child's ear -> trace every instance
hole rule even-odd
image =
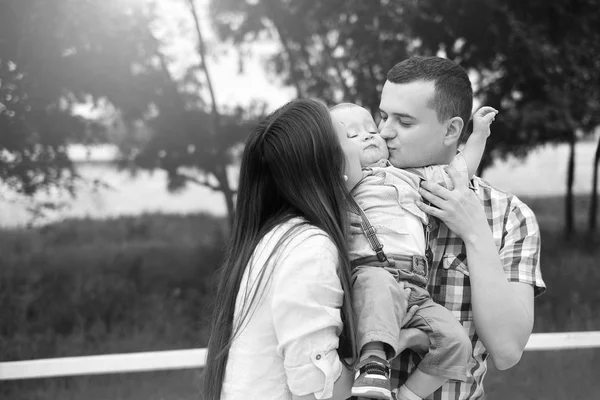
[[[448,146],[457,144],[460,138],[461,133],[464,125],[462,118],[458,117],[454,117],[447,121],[447,125],[446,132],[444,138],[444,145]]]

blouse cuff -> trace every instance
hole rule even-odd
[[[343,367],[338,355],[337,351],[334,349],[329,351],[324,351],[314,350],[310,355],[310,359],[311,363],[297,366],[287,366],[285,367],[288,378],[288,385],[291,392],[299,396],[314,394],[317,399],[327,399],[332,397],[334,385],[337,380],[341,375]]]

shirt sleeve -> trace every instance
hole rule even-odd
[[[530,284],[534,287],[534,296],[539,296],[547,289],[542,277],[540,266],[540,236],[539,227],[534,214],[530,208],[519,200],[515,198],[515,203],[508,215],[504,230],[503,243],[499,253],[502,264],[509,281],[514,282],[520,282]]]
[[[332,241],[322,232],[311,236],[292,248],[287,256],[282,259],[273,283],[272,311],[274,327],[278,341],[277,352],[283,359],[289,389],[294,394],[300,396],[314,394],[318,400],[332,397],[334,383],[340,377],[343,367],[338,355],[339,336],[342,330],[341,309],[343,301],[343,291],[337,273],[338,259],[337,250]]]
[[[411,169],[411,171],[419,175],[422,179],[442,185],[450,190],[454,189],[453,181],[445,170],[446,165],[431,165],[429,166]],[[466,181],[469,180],[467,164],[465,159],[461,152],[458,152],[449,165],[458,171],[462,175],[464,176]]]

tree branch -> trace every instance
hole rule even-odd
[[[173,78],[168,68],[168,64],[165,56],[160,49],[159,41],[148,28],[148,35],[152,41],[152,45],[154,53],[158,58],[160,62],[161,68],[161,72],[164,78],[167,83],[168,89],[173,97],[173,102],[176,104],[173,104],[168,101],[160,106],[164,106],[176,108],[185,109],[185,103],[178,88],[177,82]]]
[[[178,173],[178,177],[179,176],[185,179],[186,181],[194,183],[203,186],[207,187],[210,189],[217,191],[223,191],[223,189],[221,185],[216,185],[209,182],[208,177],[204,179],[202,179],[183,173]],[[236,193],[237,195],[237,190],[230,189],[231,193],[235,195]]]
[[[213,134],[218,134],[220,123],[220,115],[217,108],[216,96],[213,88],[212,81],[208,66],[206,62],[206,48],[203,36],[201,30],[198,16],[195,5],[194,0],[188,0],[189,9],[193,17],[198,39],[198,50],[201,61],[201,67],[204,72],[212,103],[211,106],[213,121]]]
[[[300,78],[298,69],[296,67],[297,63],[292,51],[289,45],[287,38],[280,27],[278,23],[275,19],[271,17],[271,20],[279,37],[281,43],[284,49],[287,56],[290,70],[290,74],[292,78],[297,93],[297,97],[301,98],[303,93],[300,84]]]
[[[205,186],[213,190],[218,191],[222,191],[222,187],[220,185],[216,185],[209,182],[208,177],[204,178],[206,179],[201,179],[187,174],[178,172],[177,175],[185,179],[186,181],[194,183],[203,186]]]
[[[285,12],[276,1],[266,1],[262,4],[263,8],[263,12],[272,23],[278,35],[280,41],[286,54],[288,61],[290,70],[290,74],[297,93],[297,97],[299,98],[303,96],[303,91],[300,82],[301,77],[299,69],[297,67],[299,64],[297,59],[290,46],[290,40],[288,37],[287,33],[280,22],[277,16],[281,16]]]

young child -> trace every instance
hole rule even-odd
[[[350,256],[353,261],[353,306],[357,321],[357,337],[361,354],[352,391],[353,396],[380,399],[391,399],[388,361],[396,357],[399,350],[399,333],[406,310],[400,308],[405,293],[399,282],[404,282],[404,286],[411,289],[407,307],[418,305],[418,310],[405,327],[421,328],[430,337],[430,347],[415,371],[397,393],[401,399],[419,399],[430,395],[448,379],[466,381],[468,359],[472,352],[472,345],[462,326],[448,310],[431,299],[426,289],[429,267],[426,256],[429,217],[416,206],[415,201],[421,200],[418,190],[423,180],[441,183],[451,189],[453,184],[442,165],[435,165],[417,168],[399,169],[392,166],[387,159],[389,155],[385,140],[379,135],[377,127],[368,111],[354,104],[344,103],[331,108],[332,115],[347,129],[347,134],[359,147],[363,178],[351,191],[357,206],[355,212],[361,216],[363,234],[353,234],[350,243]],[[473,117],[473,131],[462,151],[457,154],[450,165],[470,177],[474,174],[480,162],[489,132],[489,126],[497,113],[492,107],[481,107]]]

